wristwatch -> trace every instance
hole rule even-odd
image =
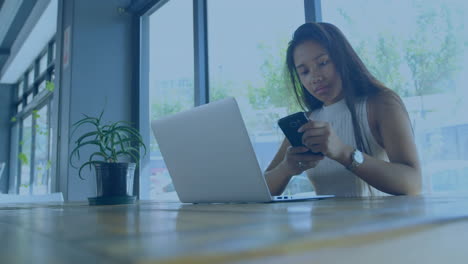
[[[351,171],[352,171],[362,164],[364,161],[364,156],[362,152],[356,149],[352,152],[351,159],[351,164],[346,168]]]

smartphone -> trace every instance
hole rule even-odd
[[[297,131],[302,125],[306,124],[309,120],[305,112],[298,112],[291,115],[279,119],[278,124],[281,129],[290,143],[294,147],[304,146],[302,143],[302,135],[304,134]],[[323,153],[317,152],[308,151],[303,154],[309,154],[307,153],[318,155]]]

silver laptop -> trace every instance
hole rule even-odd
[[[194,203],[261,202],[285,201],[328,198],[333,195],[303,196],[299,197],[289,196],[271,196],[251,143],[235,98],[229,98],[201,106],[166,117],[152,121],[152,128],[173,183],[181,202]]]

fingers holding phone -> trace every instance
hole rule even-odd
[[[297,113],[281,118],[278,122],[278,124],[281,129],[290,143],[292,147],[297,147],[304,146],[303,141],[303,133],[299,131],[299,128],[309,123],[309,120],[305,112],[298,112]],[[309,154],[319,154],[317,153],[313,153],[309,151],[308,155]]]
[[[298,130],[299,133],[302,133],[302,139],[301,143],[312,151],[315,152],[319,152],[332,159],[336,159],[339,155],[340,151],[345,147],[341,140],[335,133],[329,123],[316,121],[311,121],[301,126]]]
[[[297,175],[309,169],[317,166],[320,160],[321,160],[325,157],[320,154],[311,154],[307,147],[293,147],[291,146],[287,149],[284,161],[287,168],[293,175]]]

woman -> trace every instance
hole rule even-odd
[[[328,23],[306,23],[296,30],[288,46],[286,62],[290,81],[299,104],[307,111],[310,121],[300,128],[298,132],[303,132],[302,142],[305,147],[292,147],[286,138],[264,174],[272,195],[280,195],[292,177],[305,171],[314,186],[317,194],[332,194],[345,197],[375,195],[379,191],[395,195],[415,195],[421,192],[421,171],[418,156],[408,115],[403,103],[396,93],[387,88],[372,76],[340,30],[335,26]],[[309,150],[323,155],[309,154]]]

